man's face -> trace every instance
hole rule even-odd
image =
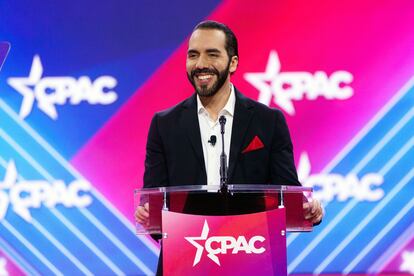
[[[201,29],[194,31],[190,38],[186,63],[187,75],[189,80],[197,92],[199,96],[208,97],[215,95],[225,83],[229,82],[230,73],[235,71],[237,67],[237,57],[229,58],[225,48],[226,37],[223,31],[212,29]]]

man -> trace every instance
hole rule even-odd
[[[228,183],[245,184],[300,185],[294,164],[291,139],[283,114],[278,110],[270,108],[245,97],[230,82],[231,76],[237,69],[239,59],[237,41],[233,32],[226,25],[212,21],[203,21],[195,27],[189,41],[186,64],[187,76],[196,91],[194,95],[170,109],[156,114],[152,121],[148,136],[144,180],[144,187],[187,185],[218,185],[220,181],[219,169],[221,146],[219,117],[224,115],[226,119],[224,144],[226,154],[229,158],[228,163]],[[316,224],[321,221],[323,214],[320,202],[304,203],[305,218]],[[138,222],[145,225],[148,218],[148,205],[137,207],[135,215]],[[219,146],[213,144],[213,136],[217,137]],[[211,205],[204,208],[209,209]]]

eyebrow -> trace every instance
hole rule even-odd
[[[205,51],[208,53],[221,53],[221,51],[219,49],[215,48],[210,48]],[[193,49],[189,49],[187,53],[188,54],[199,53],[199,51]]]
[[[206,52],[209,53],[221,53],[221,51],[215,48],[211,48],[213,49],[207,49]]]

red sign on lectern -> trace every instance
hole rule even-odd
[[[241,215],[227,216],[206,216],[185,214],[166,211],[162,211],[162,228],[167,237],[163,239],[163,266],[164,272],[168,271],[168,275],[286,275],[286,232],[285,209],[281,208],[264,212]]]

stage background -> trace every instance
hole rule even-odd
[[[412,1],[260,1],[257,5],[250,1],[78,1],[0,1],[0,40],[11,42],[11,49],[0,74],[0,275],[34,274],[153,274],[156,268],[158,246],[149,239],[135,236],[133,220],[133,189],[141,187],[148,126],[154,113],[175,104],[194,93],[185,76],[186,41],[195,24],[206,18],[224,22],[232,28],[239,39],[240,67],[232,78],[234,85],[247,96],[283,111],[289,124],[294,145],[296,162],[302,184],[315,187],[315,196],[323,200],[326,210],[325,221],[310,234],[289,234],[288,239],[288,271],[292,274],[414,273],[414,5]]]

